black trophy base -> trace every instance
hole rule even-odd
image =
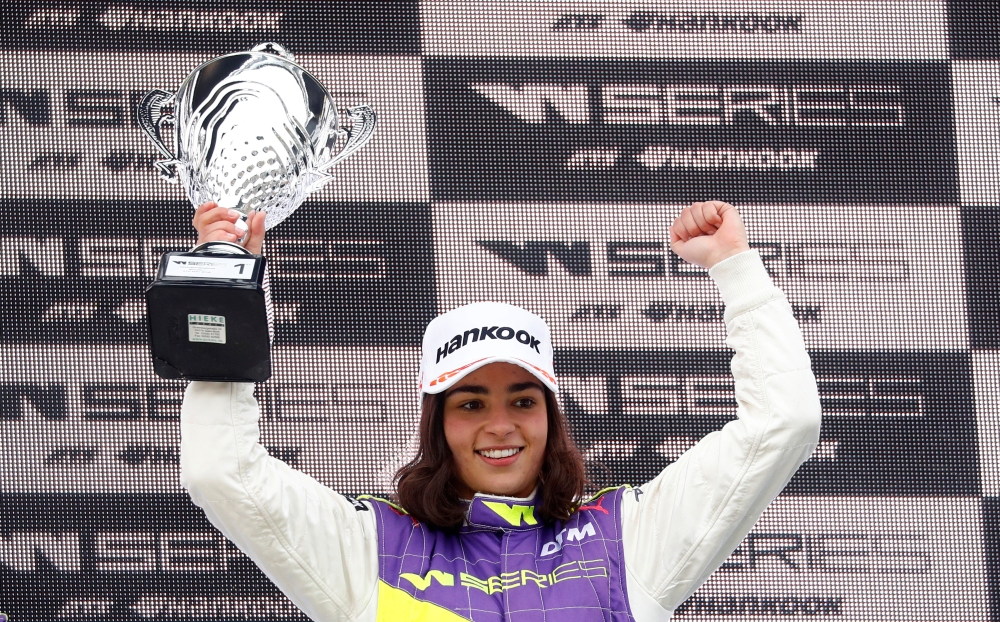
[[[271,376],[270,340],[263,282],[265,258],[253,255],[238,256],[201,253],[168,253],[163,256],[157,278],[146,290],[150,347],[155,371],[160,378],[217,381],[262,382]]]

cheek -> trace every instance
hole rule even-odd
[[[443,425],[446,442],[456,459],[461,460],[471,448],[472,444],[472,435],[469,427],[460,417],[450,416],[446,413],[444,417]]]
[[[548,420],[546,416],[542,416],[539,421],[535,422],[531,428],[532,442],[542,450],[538,453],[543,456],[547,447]],[[539,457],[538,460],[541,461],[543,457]]]

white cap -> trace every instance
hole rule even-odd
[[[446,390],[470,373],[490,363],[505,362],[517,365],[528,371],[553,392],[558,392],[558,385],[554,375],[552,342],[548,327],[542,318],[516,306],[492,302],[481,302],[460,307],[432,319],[424,334],[419,389],[423,393],[437,394]]]

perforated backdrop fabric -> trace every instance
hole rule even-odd
[[[163,253],[193,244],[192,208],[180,188],[157,178],[154,149],[133,120],[137,101],[151,88],[174,90],[199,63],[270,40],[283,44],[344,108],[366,102],[380,115],[374,139],[335,171],[336,179],[269,234],[265,245],[277,322],[273,377],[256,388],[262,408],[262,441],[270,453],[342,493],[390,493],[393,472],[412,456],[417,420],[417,367],[422,328],[438,313],[478,300],[509,301],[543,315],[553,330],[562,402],[596,485],[645,482],[736,414],[721,300],[706,273],[670,253],[668,227],[684,206],[702,199],[736,204],[772,277],[790,300],[810,351],[825,414],[819,447],[724,566],[675,613],[679,620],[1000,620],[1000,303],[997,250],[1000,245],[1000,50],[997,3],[981,1],[670,1],[182,2],[78,2],[23,0],[0,12],[0,578],[0,610],[12,620],[304,620],[304,616],[193,507],[178,482],[179,410],[184,384],[155,377],[146,343],[144,291]]]

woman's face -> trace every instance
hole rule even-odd
[[[507,363],[491,363],[469,374],[446,392],[444,408],[444,428],[446,440],[453,454],[458,475],[464,487],[460,492],[467,499],[477,492],[506,496],[527,497],[535,488],[543,462],[547,439],[548,420],[544,389],[534,376],[519,366]]]

